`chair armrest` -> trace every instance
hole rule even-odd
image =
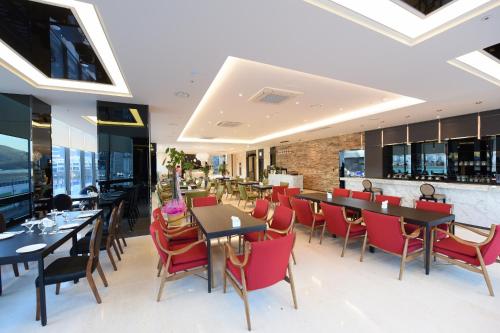
[[[187,252],[193,248],[194,247],[202,243],[205,243],[206,241],[205,239],[201,239],[184,247],[173,251],[169,250],[165,251],[166,252],[170,255],[175,256],[175,255],[179,255]]]
[[[353,224],[361,224],[363,221],[363,217],[361,217],[353,221],[351,221],[347,219],[346,220],[348,223]]]
[[[404,226],[407,223],[405,223],[403,218],[401,216],[400,220],[400,224],[402,235],[406,238],[410,239],[414,239],[418,237],[422,231],[424,229],[421,227],[419,227],[412,232],[411,234],[407,234],[405,229]]]
[[[251,248],[250,242],[245,242],[244,249],[244,258],[242,262],[239,259],[234,252],[233,248],[228,244],[226,242],[225,247],[225,254],[226,258],[230,260],[232,264],[236,266],[237,267],[241,268],[245,267],[248,261],[249,256],[250,252],[250,246]]]
[[[445,230],[440,229],[436,227],[432,229],[434,230],[443,233],[454,239],[456,241],[461,244],[473,247],[480,247],[490,242],[492,239],[494,235],[495,229],[495,225],[492,225],[490,231],[487,238],[484,241],[480,242],[475,242],[466,240],[459,237]]]
[[[454,222],[456,223],[451,223],[453,224],[467,230],[482,236],[484,237],[488,237],[490,235],[491,231],[490,229],[490,233],[487,233],[483,231],[479,230],[479,229],[472,226],[463,225],[463,224]]]
[[[181,231],[175,232],[168,232],[168,231],[164,233],[166,236],[170,238],[178,236],[191,231],[199,229],[196,227],[190,227]]]

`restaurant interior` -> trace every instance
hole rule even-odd
[[[248,332],[362,332],[496,332],[500,331],[500,202],[500,73],[500,0],[264,0],[244,1],[148,0],[0,0],[0,332]]]

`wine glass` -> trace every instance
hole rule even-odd
[[[47,233],[45,233],[46,228],[46,224],[42,221],[37,225],[38,229],[42,232],[39,234],[43,235]]]
[[[85,207],[85,203],[82,201],[81,200],[79,204],[79,208],[82,212],[83,211]]]
[[[26,219],[24,224],[22,225],[28,230],[25,232],[30,233],[35,232],[32,229],[34,225],[29,219]]]

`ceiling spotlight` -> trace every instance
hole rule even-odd
[[[298,105],[301,103],[298,101],[296,101],[295,104]]]
[[[344,109],[343,108],[339,108],[339,111],[343,111]]]
[[[243,94],[241,93],[239,93],[238,96],[243,97]]]
[[[191,95],[187,92],[183,91],[178,91],[173,94],[177,97],[182,98],[189,98],[190,96]]]
[[[212,123],[212,121],[208,121],[208,124],[211,125]]]
[[[487,21],[491,18],[489,16],[485,16],[481,18],[481,21]]]
[[[219,112],[221,115],[225,112],[223,110],[219,110]]]

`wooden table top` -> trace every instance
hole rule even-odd
[[[341,197],[336,197],[328,198],[326,193],[308,193],[295,196],[295,197],[316,202],[324,202],[330,204],[361,210],[365,210],[378,213],[394,216],[401,216],[404,218],[405,222],[430,227],[449,222],[454,221],[455,217],[453,214],[445,214],[406,207],[389,205],[386,209],[382,208],[380,203],[357,199]]]
[[[204,234],[209,238],[221,237],[240,234],[244,234],[250,232],[266,230],[266,221],[257,219],[235,207],[231,205],[215,205],[217,206],[197,207],[191,208],[191,212],[196,221],[198,222]],[[232,223],[231,216],[236,216],[240,218],[241,223],[239,227],[233,227]]]

